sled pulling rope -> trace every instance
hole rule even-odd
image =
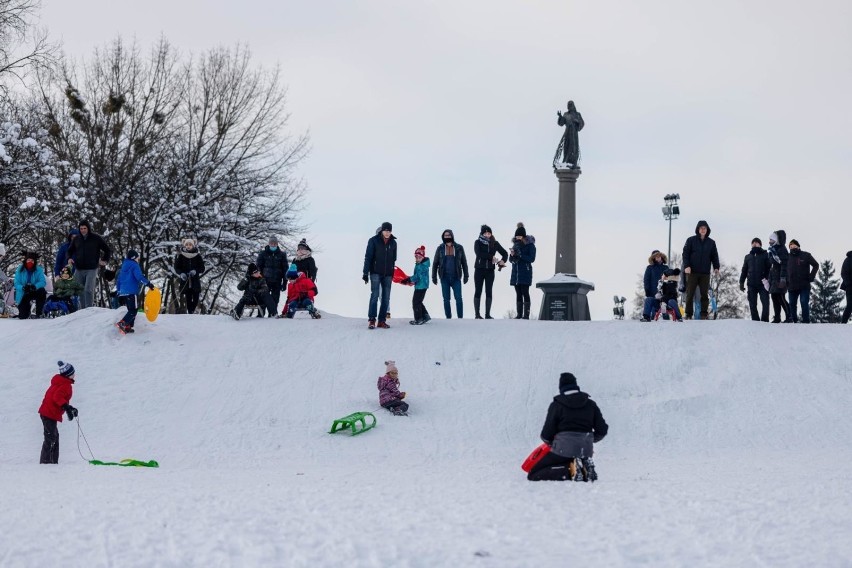
[[[362,433],[375,427],[376,423],[376,418],[371,412],[356,412],[339,419],[334,420],[331,429],[328,433],[332,434],[350,428],[352,436]],[[366,420],[368,417],[373,420],[368,424]]]
[[[117,462],[105,462],[95,459],[94,455],[82,430],[78,416],[77,421],[78,430],[77,441],[78,452],[83,460],[92,465],[109,465],[129,467],[148,467],[157,468],[160,466],[156,460],[145,461],[127,458]],[[82,453],[80,446],[80,438],[82,437],[90,455],[91,455],[91,459],[87,459]]]

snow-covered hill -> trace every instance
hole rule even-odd
[[[852,514],[845,502],[852,488],[852,425],[845,419],[852,400],[852,329],[841,325],[769,325],[743,321],[668,323],[437,320],[423,327],[391,319],[393,329],[368,331],[362,319],[232,320],[226,317],[162,316],[154,325],[140,320],[136,335],[123,337],[112,327],[117,312],[93,309],[51,321],[0,320],[2,409],[0,413],[0,566],[71,565],[102,566],[341,566],[542,566],[591,561],[592,565],[790,565],[849,566],[852,562]],[[528,483],[518,465],[537,442],[545,412],[565,369],[601,404],[611,435],[598,446],[596,460],[601,478],[598,484]],[[101,468],[88,465],[77,452],[77,422],[61,424],[60,466],[38,466],[42,426],[35,411],[60,358],[78,369],[73,404],[80,409],[80,423],[97,459],[157,459],[161,469]],[[412,409],[408,418],[392,417],[378,406],[376,383],[387,359],[395,359]],[[332,419],[359,410],[375,412],[379,426],[361,436],[327,435]]]

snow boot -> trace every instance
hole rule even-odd
[[[523,307],[524,310],[522,319],[529,320],[530,318],[530,314],[531,302],[524,302]]]
[[[378,328],[385,329],[389,329],[390,327],[386,322],[380,321],[377,325]]]
[[[570,478],[572,481],[579,482],[585,481],[582,460],[579,458],[574,458],[569,464],[569,468]]]
[[[493,319],[492,315],[491,317],[491,312],[492,298],[487,296],[485,302],[485,319]]]
[[[375,319],[370,319],[368,322],[368,329],[375,329],[376,325],[376,323]]]
[[[524,306],[523,302],[516,302],[516,310],[517,314],[514,319],[522,319],[523,317],[523,306]]]
[[[321,319],[321,315],[319,311],[315,309],[311,309],[313,310],[309,310],[309,313],[312,319]]]
[[[586,481],[595,482],[598,478],[592,458],[583,458],[582,461],[586,476]]]
[[[233,319],[238,320],[236,321],[240,320],[241,316],[235,309],[232,309],[229,313]]]

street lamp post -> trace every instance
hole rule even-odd
[[[672,220],[678,218],[680,212],[678,202],[680,198],[679,194],[667,194],[664,198],[665,206],[661,208],[665,218],[669,223],[668,252],[668,262],[671,262],[671,244],[672,224]]]

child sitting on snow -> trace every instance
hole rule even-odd
[[[72,385],[74,384],[75,370],[72,364],[58,361],[59,373],[53,376],[50,386],[45,393],[43,401],[38,411],[43,422],[44,434],[44,440],[41,452],[40,464],[57,464],[59,452],[59,437],[57,422],[63,421],[63,411],[71,422],[78,414],[78,410],[69,404],[73,393]]]
[[[429,286],[430,262],[429,258],[425,254],[425,245],[421,245],[414,253],[415,259],[415,267],[413,273],[410,277],[404,279],[399,283],[407,285],[414,285],[415,289],[412,299],[412,303],[414,319],[408,323],[415,325],[421,325],[431,320],[431,318],[423,303],[424,298]]]
[[[658,290],[656,297],[662,305],[667,307],[674,311],[677,321],[683,321],[678,304],[678,286],[680,275],[680,270],[676,268],[674,269],[667,269],[663,274],[663,276],[658,286]],[[668,319],[668,314],[664,313],[664,319]]]
[[[287,303],[282,316],[287,318],[292,319],[298,309],[306,309],[313,319],[319,319],[321,316],[314,306],[313,300],[318,291],[313,281],[302,272],[298,272],[295,265],[291,264],[289,269],[285,275],[288,281],[287,294]]]
[[[399,385],[398,370],[394,361],[385,361],[386,367],[386,374],[378,379],[379,401],[381,406],[397,416],[407,416],[408,404],[401,399],[405,399],[406,393],[399,391]]]

